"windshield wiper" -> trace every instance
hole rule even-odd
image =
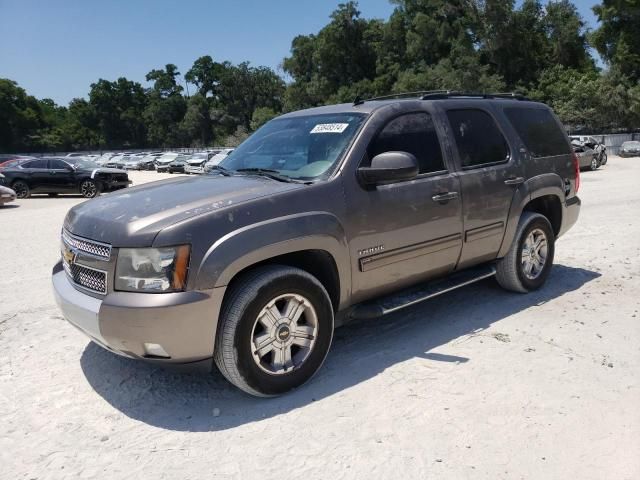
[[[267,177],[278,181],[292,183],[299,183],[299,180],[297,180],[282,174],[277,170],[258,168],[242,168],[235,170],[235,172],[246,173],[253,173]]]
[[[214,170],[218,171],[221,174],[225,176],[231,176],[233,172],[228,169],[219,165],[214,165],[210,168],[213,170]]]

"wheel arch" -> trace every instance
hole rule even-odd
[[[502,244],[497,256],[501,258],[507,254],[517,230],[518,223],[523,212],[528,211],[539,213],[547,217],[552,226],[556,236],[561,232],[562,225],[563,205],[565,197],[565,186],[561,177],[554,173],[548,173],[531,178],[520,187],[515,193],[508,216],[506,229]]]
[[[206,253],[198,269],[194,287],[200,289],[216,288],[230,285],[240,275],[254,268],[268,264],[278,264],[300,268],[315,276],[323,285],[329,293],[335,312],[345,307],[350,296],[351,274],[349,257],[343,228],[334,215],[322,212],[309,212],[266,221],[238,229],[224,236],[212,245]]]

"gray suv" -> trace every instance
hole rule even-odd
[[[212,369],[214,364],[231,383],[254,396],[279,395],[301,385],[318,371],[329,350],[335,328],[352,319],[378,317],[492,275],[507,290],[525,293],[543,286],[552,266],[556,240],[574,224],[579,214],[579,168],[565,132],[549,107],[517,96],[457,94],[444,92],[412,98],[384,98],[316,108],[290,113],[268,122],[206,176],[176,178],[127,189],[82,203],[68,211],[62,230],[62,258],[53,269],[53,290],[65,318],[98,344],[119,355],[165,364],[188,364]]]

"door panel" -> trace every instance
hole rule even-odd
[[[70,190],[73,186],[74,171],[69,170],[68,164],[62,160],[50,159],[48,164],[49,172],[48,186],[51,191],[55,191],[64,192]]]
[[[344,190],[349,217],[347,224],[352,264],[352,298],[357,302],[438,276],[444,275],[454,269],[462,246],[461,201],[459,179],[447,170],[437,125],[428,111],[411,111],[401,114],[396,111],[381,123],[381,128],[368,144],[366,154],[359,165],[367,166],[373,156],[389,151],[403,151],[413,154],[419,163],[420,175],[414,180],[368,188],[355,181]]]
[[[494,259],[499,251],[504,234],[508,214],[515,191],[524,179],[515,157],[517,153],[509,143],[507,137],[497,124],[491,111],[480,107],[448,109],[446,113],[452,146],[459,170],[457,174],[462,192],[462,215],[464,238],[458,269]]]
[[[443,202],[433,201],[432,196],[447,192],[459,192],[459,181],[455,176],[447,175],[382,186],[370,191],[357,192],[360,196],[358,209],[350,217],[350,226],[353,230],[350,248],[351,258],[357,260],[353,266],[352,280],[354,300],[360,301],[366,298],[398,289],[426,279],[446,274],[455,267],[462,245],[461,202],[459,198]],[[347,204],[354,204],[354,200],[348,192]]]

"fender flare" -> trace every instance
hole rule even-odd
[[[206,289],[224,287],[241,271],[250,266],[277,256],[305,250],[318,250],[327,252],[332,258],[337,268],[340,286],[340,306],[345,305],[350,295],[351,275],[351,268],[345,232],[337,217],[330,213],[317,211],[284,216],[248,225],[230,232],[218,239],[206,252],[197,270],[196,289]]]
[[[530,178],[518,188],[514,194],[507,219],[507,223],[503,240],[497,258],[505,257],[513,241],[522,212],[528,203],[535,199],[543,196],[552,195],[557,196],[562,206],[565,202],[565,188],[564,183],[561,177],[554,173],[547,173]]]

